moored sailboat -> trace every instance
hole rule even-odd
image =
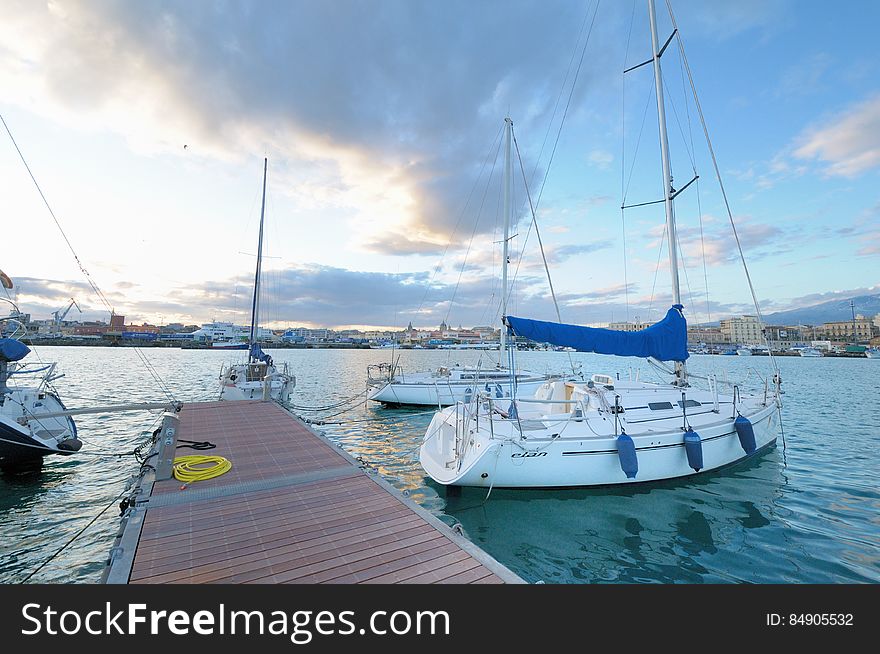
[[[14,338],[0,338],[0,467],[17,465],[53,454],[70,455],[80,450],[83,444],[77,437],[76,425],[70,415],[64,415],[66,408],[58,395],[50,386],[51,382],[61,376],[55,373],[56,363],[44,363],[34,366],[21,362],[31,351],[25,344]],[[20,384],[12,384],[13,375],[29,380]]]
[[[246,346],[248,353],[248,361],[222,367],[220,374],[220,400],[272,400],[287,403],[296,382],[295,377],[291,375],[286,363],[279,369],[274,363],[272,357],[264,352],[259,343],[259,327],[260,289],[266,193],[266,185],[268,160],[264,158],[264,169],[257,257],[249,336]]]
[[[462,401],[466,402],[479,393],[491,394],[496,400],[534,394],[546,382],[560,377],[523,370],[514,371],[500,362],[490,367],[474,366],[443,366],[434,371],[406,373],[398,365],[380,364],[369,366],[367,373],[368,399],[388,405],[407,405],[448,406]],[[511,145],[513,124],[510,118],[505,118],[504,216],[504,234],[502,248],[501,316],[506,314],[508,294],[508,250],[510,238],[511,188],[512,168]],[[499,348],[499,352],[509,359],[512,350],[516,350],[516,343],[510,340],[506,330],[502,325]]]
[[[533,397],[501,402],[485,394],[436,412],[418,450],[421,466],[434,481],[445,486],[516,487],[570,487],[621,484],[677,478],[722,468],[775,445],[780,393],[779,373],[758,392],[747,395],[734,385],[731,393],[722,393],[714,376],[706,378],[708,389],[694,388],[687,370],[687,325],[681,300],[674,202],[677,191],[673,188],[666,127],[660,57],[666,46],[658,43],[654,1],[648,0],[652,55],[656,95],[663,179],[663,189],[673,302],[662,321],[638,332],[624,332],[507,316],[503,320],[510,333],[539,342],[607,355],[645,357],[650,360],[675,362],[668,383],[620,381],[610,375],[595,374],[586,384],[559,380],[545,383]]]

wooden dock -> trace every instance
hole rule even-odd
[[[158,584],[181,583],[524,583],[520,578],[358,462],[276,403],[255,401],[184,404],[177,429],[168,431],[178,440],[211,441],[217,448],[200,453],[225,457],[232,462],[232,470],[219,477],[184,486],[174,478],[158,481],[152,469],[143,475],[116,541],[103,579],[107,583]],[[177,456],[199,452],[177,448]],[[159,450],[150,462],[154,464],[163,456]],[[173,446],[166,457],[174,457]]]

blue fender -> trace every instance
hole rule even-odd
[[[616,440],[620,465],[627,478],[632,479],[636,477],[638,470],[638,464],[636,451],[634,443],[631,437],[624,433],[621,433]]]
[[[703,468],[703,459],[701,439],[698,433],[691,428],[684,434],[684,444],[688,461],[688,465],[697,472]]]
[[[756,449],[756,441],[752,423],[746,418],[740,415],[734,422],[734,427],[739,437],[740,443],[744,451],[748,454],[752,454]]]

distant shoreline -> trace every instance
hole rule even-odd
[[[227,352],[243,351],[229,348],[215,348],[209,344],[182,343],[173,343],[166,341],[136,341],[130,340],[111,342],[100,340],[66,339],[22,339],[27,344],[41,347],[50,346],[132,348],[157,348]],[[347,349],[368,350],[393,349],[391,348],[373,348],[369,344],[328,342],[326,343],[295,343],[261,344],[265,349]],[[864,353],[844,352],[829,352],[823,354],[823,358],[865,358]],[[418,348],[408,345],[392,348],[399,350],[410,350],[477,351],[481,350],[454,349],[426,346]],[[782,357],[799,356],[796,352],[776,351],[773,356]],[[539,349],[520,345],[519,351],[531,351]],[[765,357],[769,355],[762,352],[755,352],[752,356]],[[720,353],[702,353],[717,356],[724,356]]]

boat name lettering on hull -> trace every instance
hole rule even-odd
[[[527,452],[523,453],[513,453],[510,458],[533,458],[546,456],[548,452]]]

